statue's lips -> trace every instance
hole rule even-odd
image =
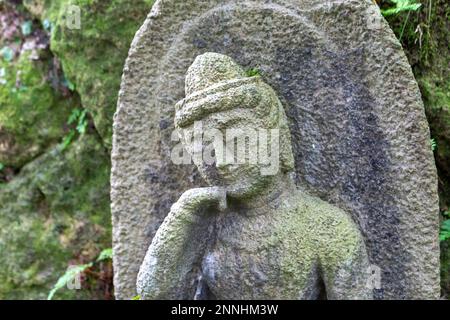
[[[262,83],[262,79],[258,76],[247,78],[240,78],[221,82],[202,90],[196,92],[188,96],[184,99],[178,102],[175,107],[176,112],[175,119],[175,123],[177,127],[185,127],[200,119],[208,114],[229,110],[236,108],[252,108],[257,105],[258,93],[259,88]]]

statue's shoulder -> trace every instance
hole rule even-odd
[[[314,196],[301,192],[299,192],[297,196],[297,212],[302,218],[311,235],[320,242],[325,242],[334,241],[340,239],[346,239],[349,241],[359,241],[360,236],[360,232],[349,213],[348,213],[334,205]]]
[[[364,246],[364,242],[359,228],[348,213],[334,205],[313,196],[301,193],[298,197],[298,207],[297,212],[302,222],[298,224],[306,234],[315,252],[324,265],[334,265],[352,258],[359,254]]]

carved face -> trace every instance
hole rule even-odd
[[[247,198],[259,193],[270,183],[276,174],[280,174],[280,170],[274,170],[273,174],[264,174],[265,170],[273,164],[262,163],[258,157],[258,150],[259,132],[268,132],[262,125],[262,121],[254,115],[254,111],[247,109],[235,109],[228,111],[211,114],[201,120],[182,129],[183,143],[186,149],[191,155],[194,163],[203,177],[210,185],[221,186],[225,187],[229,196],[237,198]]]
[[[293,160],[289,132],[283,108],[274,90],[258,76],[248,77],[242,68],[229,57],[215,53],[207,53],[197,57],[186,74],[186,97],[176,104],[175,126],[182,131],[182,138],[185,148],[191,155],[200,172],[207,182],[213,185],[226,187],[230,196],[238,198],[250,197],[257,194],[269,185],[273,178],[280,173],[280,165],[284,171],[293,169]]]

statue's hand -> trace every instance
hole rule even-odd
[[[194,188],[186,191],[173,206],[171,210],[178,209],[187,210],[193,213],[200,213],[203,211],[202,208],[211,207],[215,207],[221,211],[223,211],[227,208],[226,195],[226,190],[221,187],[206,187],[204,188]]]
[[[205,251],[210,231],[210,218],[201,215],[211,210],[202,210],[209,208],[226,209],[226,194],[225,189],[217,187],[208,188],[197,188],[186,191],[172,207],[169,213],[165,218],[152,240],[140,269],[137,279],[137,290],[143,299],[186,299],[192,293],[190,286],[192,271],[195,265],[202,257]]]

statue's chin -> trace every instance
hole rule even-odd
[[[237,199],[241,199],[249,197],[248,196],[248,192],[247,192],[241,188],[228,188],[227,186],[226,190],[227,196],[231,198]]]
[[[232,184],[225,187],[226,189],[227,196],[231,198],[238,199],[247,199],[251,198],[259,193],[261,188],[258,184],[251,183],[245,184],[247,183],[240,183],[238,184]]]
[[[200,171],[203,177],[210,186],[217,186],[225,188],[228,196],[229,197],[237,199],[249,199],[263,191],[270,183],[273,177],[267,176],[262,177],[259,173],[258,168],[250,168],[250,169],[238,175],[233,176],[229,174],[211,174],[211,172]]]

